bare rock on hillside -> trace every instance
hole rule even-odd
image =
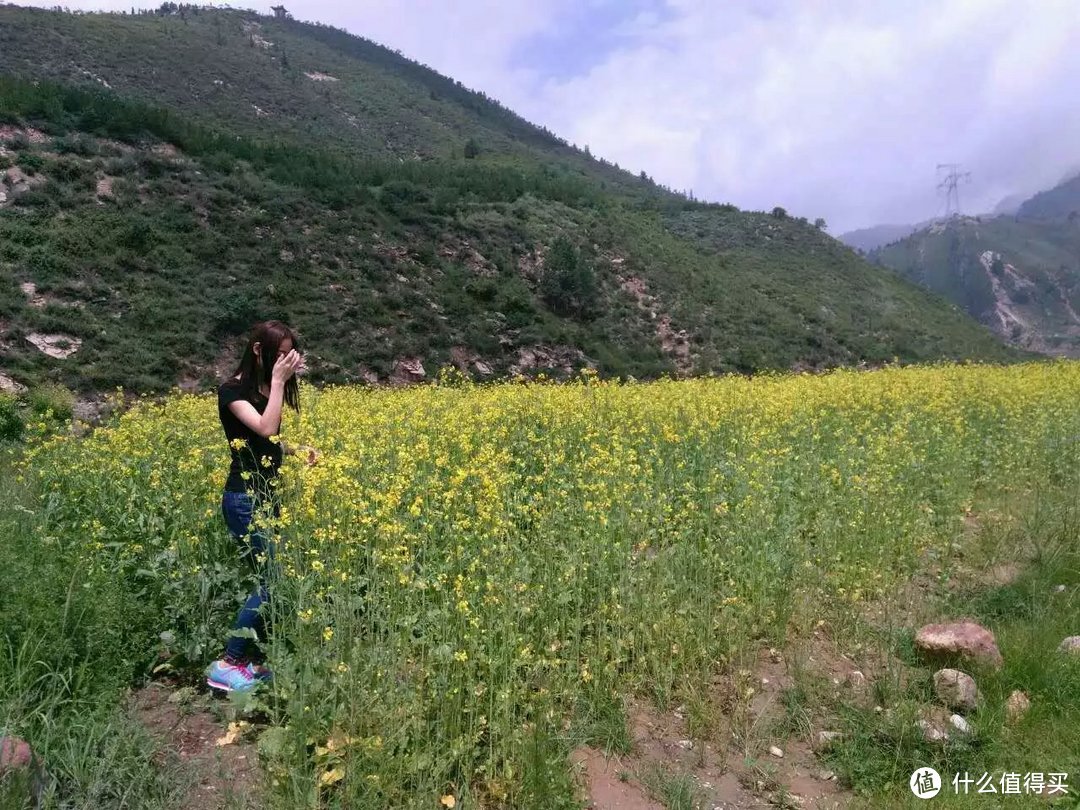
[[[96,197],[100,200],[114,198],[113,185],[115,178],[109,175],[105,175],[98,178],[96,182]]]
[[[917,649],[927,658],[935,660],[950,659],[962,659],[978,663],[995,669],[1001,667],[1003,660],[992,632],[978,624],[970,621],[960,621],[950,623],[926,625],[918,630],[914,642]]]
[[[583,366],[593,367],[593,362],[580,350],[570,346],[555,346],[538,345],[529,347],[522,347],[518,349],[516,361],[509,368],[511,375],[522,375],[537,369],[554,369],[566,375],[572,374],[575,368]]]
[[[543,248],[538,247],[527,254],[522,255],[518,261],[518,272],[525,278],[531,281],[535,282],[539,280],[543,273],[545,261],[545,252]]]
[[[379,382],[378,373],[366,366],[362,365],[358,367],[357,376],[362,382],[368,385],[375,385]]]
[[[394,385],[403,385],[421,382],[426,379],[426,373],[420,357],[401,357],[395,361],[390,381]]]
[[[479,355],[462,346],[456,346],[451,348],[450,353],[451,360],[458,369],[464,373],[468,373],[470,368],[474,370],[482,376],[489,376],[494,372],[490,365],[482,360]]]
[[[40,144],[44,143],[48,140],[48,136],[43,132],[32,127],[22,127],[11,125],[0,125],[0,142],[13,142],[23,136],[29,143],[36,144]]]
[[[31,333],[26,336],[27,341],[47,355],[57,359],[64,359],[78,351],[82,343],[80,339],[61,334],[49,334]]]
[[[4,373],[0,373],[0,392],[17,395],[24,393],[28,389],[23,385]]]

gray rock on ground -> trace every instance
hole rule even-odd
[[[949,719],[950,724],[959,732],[966,735],[972,733],[972,727],[965,718],[958,714],[952,714]]]
[[[1061,643],[1058,648],[1060,652],[1072,654],[1080,654],[1080,636],[1071,636],[1064,639]]]
[[[941,742],[947,739],[947,733],[929,720],[925,719],[918,719],[917,725],[921,731],[923,738],[928,742]]]
[[[855,690],[859,690],[865,688],[867,684],[865,674],[858,670],[853,670],[846,675],[845,682],[848,687]]]
[[[823,751],[829,749],[835,743],[840,742],[843,738],[843,733],[836,731],[824,730],[818,732],[815,738],[815,748],[819,751]]]
[[[1025,714],[1030,710],[1031,703],[1026,693],[1020,690],[1014,690],[1007,699],[1005,707],[1007,723],[1015,723],[1022,719]]]
[[[933,677],[935,694],[947,706],[954,709],[964,711],[970,711],[977,708],[980,696],[974,679],[969,675],[959,670],[948,668],[944,668],[935,673]]]
[[[978,624],[970,621],[959,621],[948,623],[926,625],[919,629],[915,637],[915,646],[924,657],[937,660],[960,659],[973,662],[996,669],[1001,667],[1003,660],[992,632]]]

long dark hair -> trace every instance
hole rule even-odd
[[[240,375],[240,385],[245,397],[249,398],[258,392],[261,397],[260,386],[264,383],[269,386],[280,345],[286,338],[291,339],[294,350],[300,351],[296,335],[288,326],[279,321],[272,320],[256,324],[253,328],[248,343],[233,377]],[[284,401],[299,413],[299,401],[297,380],[295,374],[285,382]],[[261,345],[258,359],[254,347],[256,343]]]

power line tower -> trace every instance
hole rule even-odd
[[[944,219],[960,215],[960,207],[958,186],[962,182],[970,181],[971,172],[960,172],[961,164],[953,163],[937,164],[938,180],[937,189],[945,194],[945,210]]]

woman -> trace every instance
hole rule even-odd
[[[310,447],[292,448],[285,444],[270,441],[270,437],[279,435],[283,402],[299,412],[298,388],[296,374],[304,369],[294,332],[281,322],[269,321],[256,325],[234,376],[218,388],[219,417],[230,446],[231,464],[222,499],[222,510],[229,531],[244,550],[244,555],[258,575],[258,584],[239,613],[233,627],[234,631],[250,630],[258,640],[265,640],[265,622],[260,609],[269,599],[265,572],[274,560],[274,545],[263,529],[251,527],[253,516],[266,509],[280,517],[280,504],[276,489],[278,471],[284,454],[305,453],[308,465],[316,463],[317,453]],[[210,665],[206,674],[209,686],[224,691],[247,691],[270,676],[269,670],[257,663],[259,651],[250,633],[234,634],[228,642],[223,657]]]

